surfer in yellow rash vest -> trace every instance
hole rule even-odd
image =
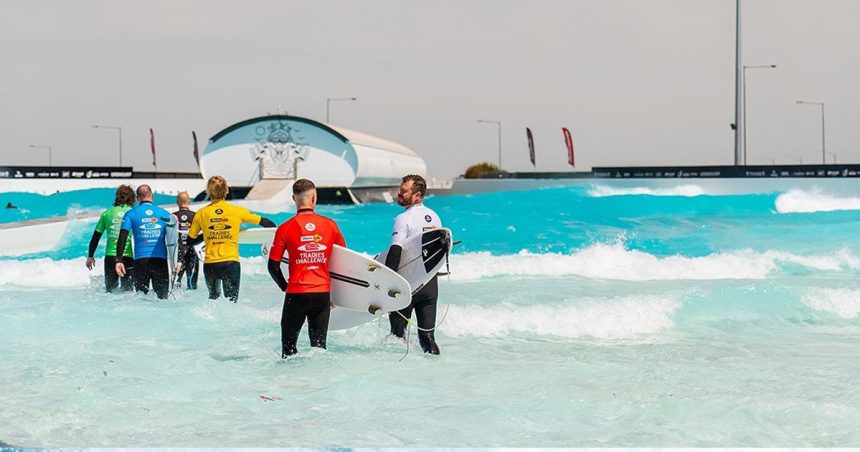
[[[238,297],[241,274],[238,240],[242,223],[258,224],[264,227],[276,227],[275,223],[244,208],[225,202],[230,187],[222,176],[212,176],[207,183],[207,193],[211,200],[210,204],[198,210],[194,217],[187,235],[188,239],[185,256],[180,256],[180,261],[185,262],[189,260],[187,253],[194,253],[193,246],[204,241],[206,248],[203,268],[203,272],[210,299],[220,298],[222,285],[225,296],[234,303],[238,301]]]

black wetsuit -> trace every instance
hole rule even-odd
[[[239,262],[233,261],[226,261],[228,262],[208,263],[203,265],[204,278],[206,283],[209,294],[209,299],[216,299],[220,297],[222,284],[225,297],[236,303],[238,299],[241,275],[241,266]]]
[[[438,278],[435,277],[413,296],[410,305],[399,311],[402,316],[392,313],[389,317],[391,334],[403,338],[407,325],[407,319],[411,317],[413,310],[416,312],[417,320],[419,342],[423,351],[432,354],[440,354],[439,348],[435,340],[434,330],[436,325],[436,311],[438,295]]]
[[[309,339],[312,347],[326,348],[326,340],[331,308],[330,303],[330,293],[326,292],[319,293],[286,293],[281,321],[281,327],[282,357],[286,357],[297,353],[297,343],[300,331],[307,318]]]
[[[134,259],[129,256],[122,257],[121,261],[125,266],[127,272],[125,277],[118,276],[115,269],[117,261],[117,256],[105,256],[104,257],[104,268],[106,291],[111,292],[115,289],[120,286],[122,291],[131,291],[134,287],[133,275],[134,263]]]
[[[145,258],[135,259],[133,271],[134,277],[134,286],[137,291],[147,294],[151,283],[154,291],[159,299],[167,299],[169,292],[169,269],[166,259],[153,257],[154,258]]]
[[[173,213],[178,218],[178,229],[180,233],[178,254],[182,267],[177,276],[181,282],[184,275],[187,289],[196,290],[197,288],[199,273],[199,260],[196,253],[192,250],[188,253],[190,245],[188,238],[188,232],[196,212],[184,207]]]

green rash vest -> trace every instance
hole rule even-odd
[[[121,226],[125,213],[132,208],[127,205],[121,205],[109,208],[101,215],[95,229],[96,232],[101,233],[107,232],[107,241],[105,254],[109,256],[116,256],[116,248]],[[123,256],[133,257],[132,246],[132,240],[127,240]]]

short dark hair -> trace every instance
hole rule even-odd
[[[118,206],[123,205],[134,206],[135,202],[135,194],[133,189],[128,185],[120,185],[117,189],[115,195],[115,200],[113,205]]]
[[[150,186],[146,184],[143,184],[137,187],[136,193],[138,198],[142,198],[147,197],[152,195],[153,193]]]
[[[412,174],[413,175],[407,175],[402,178],[402,182],[404,183],[409,181],[413,181],[412,190],[413,193],[420,193],[423,198],[426,194],[427,184],[425,179],[421,176]]]
[[[293,195],[299,195],[304,193],[312,189],[316,189],[315,184],[311,181],[307,179],[300,179],[295,181],[293,185]]]

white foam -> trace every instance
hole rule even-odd
[[[798,190],[791,190],[778,196],[775,202],[776,211],[780,213],[808,213],[847,210],[860,210],[860,198],[856,197],[840,197],[823,193],[819,190],[808,191]]]
[[[655,334],[673,325],[671,315],[681,306],[676,299],[651,296],[629,296],[614,298],[575,300],[565,300],[565,304],[560,306],[515,306],[506,304],[492,307],[452,305],[445,321],[439,328],[443,334],[453,336],[498,337],[519,333],[524,333],[571,338],[589,337],[600,339],[623,339]]]
[[[819,271],[839,271],[860,269],[860,257],[845,248],[830,254],[805,256],[779,251],[758,252],[751,250],[717,253],[701,257],[671,256],[662,257],[635,250],[627,250],[622,241],[612,244],[595,244],[571,254],[550,253],[537,254],[526,251],[511,255],[493,255],[487,252],[456,254],[451,255],[452,281],[457,282],[482,280],[486,278],[519,276],[530,277],[578,277],[603,280],[640,281],[663,280],[716,280],[729,279],[758,280],[765,279],[784,264],[791,264]],[[1,260],[0,287],[31,287],[36,288],[81,287],[89,285],[94,278],[100,281],[103,275],[101,259],[92,272],[86,271],[84,258],[57,260],[43,258],[28,260]],[[242,274],[248,277],[269,279],[265,260],[258,256],[242,258]]]
[[[2,261],[2,271],[0,271],[0,287],[9,286],[45,288],[62,288],[81,287],[89,285],[92,277],[104,277],[102,261],[98,262],[94,270],[90,271],[85,267],[86,258],[81,258],[65,260],[54,260],[46,258],[17,261],[13,260]]]
[[[706,194],[702,187],[695,185],[681,185],[673,187],[661,188],[637,187],[613,187],[598,185],[592,187],[587,194],[592,197],[601,197],[633,195],[668,196],[691,197],[700,196]]]
[[[452,278],[460,281],[502,276],[577,276],[594,279],[607,279],[633,281],[664,280],[764,279],[782,263],[790,263],[822,271],[832,271],[847,268],[860,268],[860,259],[848,250],[841,250],[831,255],[821,256],[800,256],[778,251],[757,252],[750,250],[721,253],[700,257],[671,256],[659,257],[639,251],[625,249],[623,243],[610,244],[596,244],[572,254],[535,254],[523,251],[515,255],[494,256],[486,252],[455,254],[451,256]]]
[[[852,319],[860,316],[860,290],[840,288],[838,289],[817,289],[813,292],[808,293],[803,300],[806,305],[815,310],[829,312],[846,319]]]

